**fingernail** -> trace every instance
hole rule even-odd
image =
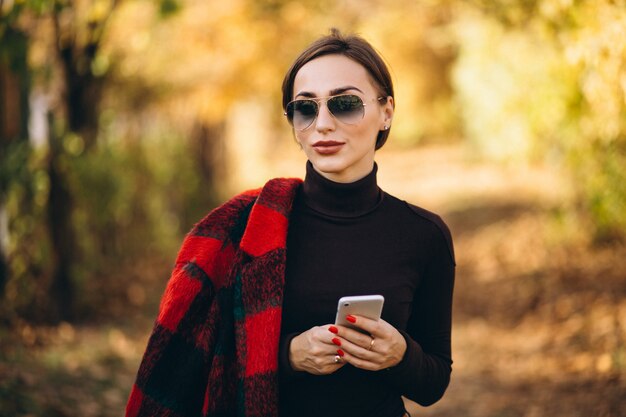
[[[338,349],[337,352],[338,355],[342,357],[344,356],[344,352],[340,349]]]
[[[341,341],[337,338],[333,338],[332,341],[335,345],[340,346],[341,346]]]
[[[328,330],[332,333],[336,334],[338,333],[338,329],[334,326],[331,325]]]
[[[351,315],[347,315],[346,318],[346,320],[352,323],[355,323],[356,322],[356,318],[355,317]]]

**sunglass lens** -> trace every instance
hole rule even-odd
[[[318,111],[318,104],[312,100],[297,100],[288,104],[286,111],[289,121],[291,122],[295,129],[300,130],[306,129],[316,118]]]
[[[328,108],[335,117],[343,123],[352,124],[358,123],[364,117],[364,107],[362,99],[355,95],[341,95],[329,99],[327,103]]]

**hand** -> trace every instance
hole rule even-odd
[[[345,365],[345,361],[341,360],[336,363],[335,358],[339,353],[337,345],[333,343],[333,339],[338,340],[333,332],[337,331],[337,327],[329,325],[317,326],[310,329],[293,338],[289,348],[289,359],[292,369],[299,371],[304,371],[316,375],[330,374],[336,371],[340,368]]]
[[[395,327],[380,318],[378,321],[355,315],[347,317],[354,325],[365,331],[370,335],[342,326],[337,326],[338,332],[335,337],[340,343],[339,345],[344,353],[343,360],[358,368],[375,371],[392,367],[398,364],[403,358],[407,348],[406,340]]]

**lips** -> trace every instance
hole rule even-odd
[[[312,145],[316,152],[324,155],[333,154],[339,151],[344,144],[343,142],[334,141],[330,141],[324,140],[326,141],[318,141]]]

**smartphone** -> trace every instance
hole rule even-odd
[[[384,297],[381,295],[364,295],[362,296],[346,296],[339,299],[337,309],[335,324],[352,328],[359,331],[364,332],[362,329],[358,328],[346,320],[346,316],[350,314],[354,314],[366,317],[377,321],[381,315],[384,302]]]

